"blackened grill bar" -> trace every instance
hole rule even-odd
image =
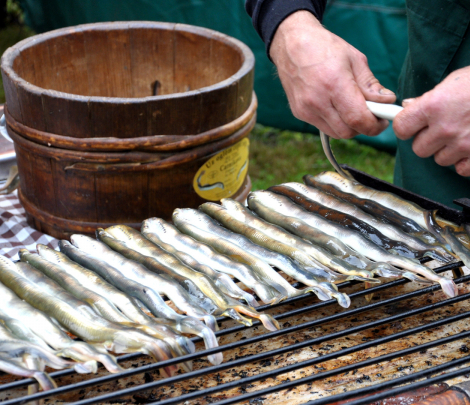
[[[269,339],[275,336],[281,336],[328,322],[367,312],[382,306],[389,305],[440,290],[440,285],[433,285],[428,287],[344,312],[257,336],[240,341],[227,344],[218,348],[202,351],[175,359],[159,363],[147,365],[123,372],[119,374],[110,374],[105,376],[76,383],[49,391],[4,401],[4,405],[20,404],[91,387],[97,385],[157,369],[166,365],[175,364],[184,360],[196,359],[218,351],[224,351]],[[204,375],[211,374],[240,365],[257,361],[312,345],[322,343],[340,337],[409,317],[469,299],[470,292],[456,297],[362,325],[342,331],[307,340],[294,345],[258,354],[245,358],[223,363],[218,366],[213,366],[150,383],[79,401],[73,404],[81,405],[104,402],[148,390]],[[301,364],[292,365],[292,370],[319,363],[384,342],[388,342],[407,335],[434,328],[442,324],[470,317],[470,311],[456,316],[438,321],[369,342],[313,359]],[[258,380],[285,373],[290,370],[289,366],[278,370],[274,370],[216,387],[184,396],[159,402],[163,405],[172,403],[176,403],[225,389],[229,389],[247,383],[252,380]],[[350,294],[352,299],[398,286],[410,282],[404,278]],[[327,306],[336,304],[333,300],[318,303],[277,315],[275,319],[281,319],[320,309]],[[299,380],[269,388],[269,392],[285,390],[290,387],[305,384],[311,377],[306,377]],[[435,269],[439,273],[461,267],[463,263],[459,262]],[[232,333],[241,329],[248,329],[242,325],[217,332],[218,335]],[[8,390],[20,382],[23,387],[34,380],[22,380],[16,383],[5,384]],[[470,281],[470,274],[454,281],[458,283]],[[247,399],[264,395],[264,390],[249,395]],[[236,402],[246,399],[241,396],[230,399]],[[139,355],[129,355],[119,357],[125,359],[134,358]],[[383,361],[373,358],[371,363]],[[63,373],[59,371],[50,375],[52,376]],[[467,335],[460,336],[455,339],[461,339]],[[420,349],[420,345],[414,347]]]

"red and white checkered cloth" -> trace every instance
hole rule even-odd
[[[46,245],[55,249],[58,245],[58,240],[48,235],[42,233],[32,228],[27,224],[26,219],[25,211],[20,203],[16,191],[14,193],[6,195],[0,195],[0,254],[9,258],[19,259],[17,254],[20,249],[25,248],[31,251],[36,251],[36,246],[38,243]]]

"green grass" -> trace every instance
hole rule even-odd
[[[302,182],[302,176],[308,173],[313,175],[326,170],[333,170],[323,151],[319,137],[315,135],[282,130],[264,126],[257,124],[250,137],[250,167],[249,171],[253,186],[253,190],[265,189],[270,186],[284,182],[293,181]],[[331,145],[338,162],[343,163],[389,182],[393,182],[393,170],[395,159],[392,155],[358,143],[354,140],[332,140]]]

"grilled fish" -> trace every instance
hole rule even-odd
[[[414,257],[429,256],[435,259],[445,261],[451,261],[455,259],[454,257],[441,247],[433,246],[425,243],[419,239],[409,235],[394,227],[366,213],[357,207],[321,191],[313,187],[309,187],[299,183],[289,183],[279,186],[275,186],[269,190],[277,192],[290,198],[295,202],[308,210],[315,210],[326,218],[338,222],[336,212],[341,212],[345,214],[342,218],[341,224],[351,229],[356,229],[365,235],[375,243],[388,250],[391,249],[407,257]],[[295,191],[297,194],[288,193],[286,188]],[[304,196],[305,200],[299,197]],[[394,241],[400,242],[400,244],[395,243]]]
[[[282,298],[277,291],[263,282],[255,272],[249,267],[240,263],[231,260],[225,256],[220,254],[209,246],[194,239],[189,236],[179,232],[177,228],[161,219],[155,218],[151,218],[144,221],[142,227],[142,234],[151,241],[161,246],[165,249],[171,245],[176,250],[186,252],[198,262],[223,273],[228,274],[236,278],[255,292],[262,301],[267,304],[273,304],[278,302]]]
[[[28,368],[18,365],[11,357],[3,353],[0,353],[0,370],[1,370],[9,374],[36,379],[36,380],[44,391],[50,390],[57,387],[57,386],[53,379],[46,372],[28,369]]]
[[[272,209],[288,217],[295,217],[311,227],[320,228],[326,233],[343,241],[351,247],[373,260],[381,262],[386,261],[391,264],[404,268],[435,282],[439,282],[445,294],[451,297],[455,296],[458,292],[457,288],[452,280],[441,276],[437,274],[432,270],[420,264],[417,261],[389,253],[385,250],[375,245],[358,233],[334,224],[315,214],[308,212],[297,206],[288,198],[266,191],[257,191],[250,194],[249,199],[256,197],[263,200],[264,203]]]
[[[166,342],[169,346],[174,356],[181,356],[193,352],[186,349],[190,346],[194,347],[188,339],[177,335],[166,326],[158,323],[143,312],[131,299],[91,271],[70,260],[67,256],[44,245],[36,245],[41,258],[49,263],[42,262],[33,255],[27,261],[52,279],[77,298],[85,301],[91,305],[98,314],[111,321],[134,327],[150,335]],[[182,365],[187,371],[191,371],[192,367],[190,363]],[[178,340],[184,343],[179,345]]]
[[[340,177],[337,173],[331,172],[323,172],[313,178],[321,183],[336,185],[342,191],[354,194],[359,197],[373,200],[392,210],[398,211],[401,215],[411,219],[422,227],[427,230],[424,218],[424,209],[412,202],[406,200],[392,193],[388,192],[379,191],[363,185],[358,182]],[[440,226],[447,226],[457,232],[459,228],[455,223],[436,217]],[[461,237],[465,244],[469,244],[470,240],[467,234],[462,234]]]
[[[166,344],[137,330],[119,325],[106,320],[100,317],[84,302],[76,299],[33,267],[25,263],[17,263],[15,270],[6,270],[2,268],[0,279],[6,286],[10,288],[19,296],[37,308],[52,316],[67,330],[86,341],[101,345],[108,350],[120,353],[142,352],[151,356],[156,360],[166,360],[173,357]],[[176,366],[163,367],[163,374],[172,376],[177,370]]]
[[[322,183],[318,181],[311,175],[304,175],[303,180],[308,186],[316,188],[326,193],[341,199],[354,205],[370,215],[380,219],[384,222],[394,226],[406,233],[422,239],[426,243],[433,245],[439,245],[442,243],[433,235],[424,229],[414,221],[401,215],[397,212],[386,207],[373,200],[365,198],[360,198],[354,194],[343,192],[339,188],[332,184]]]
[[[295,262],[289,259],[289,257],[294,260],[300,256],[304,256],[302,252],[278,241],[270,236],[232,217],[225,208],[217,204],[211,203],[204,203],[198,208],[203,212],[215,219],[227,228],[249,239],[249,241],[238,237],[237,245],[245,249],[261,259],[277,267],[296,280],[304,284],[315,288],[315,292],[323,299],[335,298],[341,306],[348,307],[350,304],[350,299],[346,294],[340,293],[335,285],[330,283],[320,282],[315,278],[313,274]],[[222,229],[221,236],[227,235],[228,239],[231,235]],[[211,225],[207,219],[208,230]]]
[[[0,292],[4,305],[0,306],[0,317],[8,327],[14,333],[21,338],[32,342],[39,345],[42,339],[54,349],[59,351],[61,356],[70,358],[80,362],[85,362],[89,372],[96,372],[96,365],[95,361],[99,361],[105,366],[107,370],[113,373],[119,372],[123,370],[116,362],[113,356],[99,351],[94,347],[84,342],[74,341],[53,322],[50,317],[35,308],[21,299],[12,291],[4,285],[0,283]],[[0,255],[0,274],[5,271],[16,272],[16,267],[14,263]]]
[[[96,272],[109,282],[127,294],[143,303],[150,312],[162,321],[166,320],[168,325],[181,332],[200,336],[204,341],[207,349],[218,347],[217,340],[212,330],[197,319],[192,317],[180,315],[167,305],[160,296],[159,291],[166,286],[151,282],[155,279],[147,275],[143,270],[141,265],[127,259],[115,252],[105,244],[85,235],[72,235],[71,240],[74,245],[62,243],[60,247],[65,254],[78,263]],[[209,361],[216,365],[224,361],[221,352],[208,356]]]
[[[151,218],[143,221],[141,230],[142,235],[158,246],[175,256],[185,264],[190,267],[205,274],[212,279],[221,290],[221,291],[235,299],[244,300],[253,307],[258,307],[259,305],[252,295],[242,290],[227,274],[217,271],[210,266],[200,261],[196,260],[193,256],[188,253],[188,243],[185,244],[182,239],[186,238],[190,239],[189,244],[195,240],[182,234],[175,228],[162,219],[156,218]],[[177,245],[173,240],[180,240],[183,244]],[[172,237],[173,243],[166,243]],[[167,236],[168,231],[171,236]],[[152,229],[156,230],[152,233]],[[162,235],[163,239],[159,237]]]
[[[109,233],[140,253],[154,259],[164,266],[167,267],[181,276],[190,279],[219,307],[223,314],[228,316],[248,326],[251,326],[251,320],[240,315],[239,312],[254,318],[259,319],[268,330],[275,330],[280,329],[277,321],[268,314],[258,313],[255,309],[242,304],[223,294],[211,280],[205,275],[186,266],[175,257],[160,248],[145,238],[137,231],[132,228],[120,225],[111,227],[107,229]]]

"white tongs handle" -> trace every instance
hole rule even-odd
[[[366,101],[367,106],[372,113],[379,118],[386,119],[392,121],[399,112],[403,110],[403,107],[393,104],[386,104],[369,101]]]

